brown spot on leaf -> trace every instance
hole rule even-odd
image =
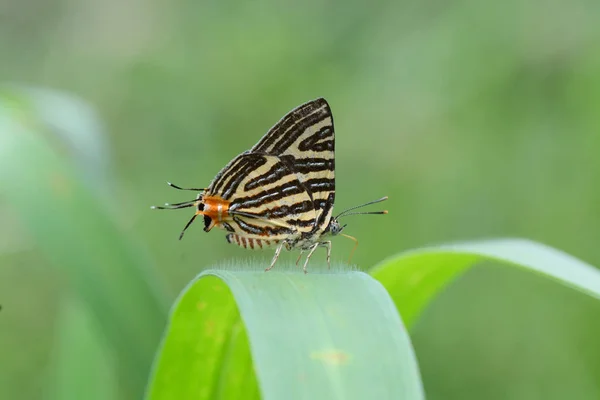
[[[205,324],[205,332],[206,336],[211,336],[214,334],[215,328],[215,322],[212,320],[207,320]]]
[[[315,360],[319,360],[325,364],[332,365],[344,365],[348,363],[350,358],[349,354],[341,350],[330,349],[332,350],[316,351],[311,353],[310,357]]]

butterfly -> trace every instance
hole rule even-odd
[[[335,195],[335,137],[332,113],[326,99],[320,98],[299,106],[288,113],[262,137],[258,143],[229,162],[216,176],[207,188],[185,188],[169,183],[174,189],[199,191],[195,199],[184,202],[151,207],[157,209],[176,209],[193,207],[197,210],[180,233],[180,239],[198,216],[202,217],[206,233],[216,226],[227,231],[226,240],[241,247],[253,249],[275,248],[275,253],[267,272],[273,268],[283,248],[287,250],[300,250],[297,265],[304,251],[308,252],[303,268],[306,274],[309,260],[317,247],[326,247],[328,267],[331,259],[331,242],[327,237],[339,235],[355,240],[354,252],[358,244],[357,238],[341,233],[346,226],[340,224],[339,219],[346,216],[361,214],[387,214],[387,211],[362,212],[353,211],[359,208],[384,201],[385,197],[348,209],[334,217],[333,210]]]

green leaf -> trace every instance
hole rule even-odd
[[[34,102],[27,93],[16,90],[0,91],[0,195],[37,245],[54,264],[66,274],[75,292],[94,316],[118,359],[122,383],[130,398],[142,397],[154,353],[166,320],[167,310],[166,299],[153,269],[144,252],[127,237],[119,226],[117,216],[110,213],[90,172],[83,170],[57,149],[49,129],[60,129],[62,120],[76,114],[79,108],[71,109],[64,103],[60,117],[51,123],[41,121],[35,111]]]
[[[486,261],[493,261],[520,268],[552,279],[558,282],[600,299],[600,271],[582,261],[556,249],[532,241],[517,239],[504,239],[446,245],[410,251],[382,262],[371,271],[372,276],[381,282],[387,289],[403,317],[404,322],[410,330],[425,308],[436,296],[442,290],[458,276],[477,264]]]
[[[118,398],[118,386],[114,366],[115,361],[110,347],[106,345],[105,338],[99,334],[100,330],[87,309],[78,301],[74,299],[68,299],[62,308],[60,317],[57,322],[57,338],[53,360],[49,374],[51,379],[49,383],[48,398],[58,400],[113,400]]]
[[[150,384],[147,398],[153,400],[180,398],[209,399],[357,399],[374,398],[423,399],[423,392],[417,364],[409,338],[395,307],[383,287],[368,275],[360,272],[317,273],[315,268],[307,275],[279,264],[277,270],[266,273],[259,266],[247,267],[242,270],[211,269],[204,272],[184,290],[174,307]],[[240,317],[246,328],[258,384],[255,380]]]

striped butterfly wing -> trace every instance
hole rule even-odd
[[[335,196],[335,164],[334,151],[335,139],[333,119],[329,105],[325,99],[320,98],[304,104],[291,111],[280,120],[249,152],[256,154],[264,154],[278,157],[288,168],[281,167],[272,177],[281,176],[281,179],[295,175],[299,182],[305,187],[314,207],[317,217],[311,231],[314,234],[322,233],[328,225],[332,214]]]
[[[285,162],[275,156],[246,152],[233,159],[215,178],[207,190],[206,196],[217,196],[229,202],[229,217],[223,224],[223,228],[244,239],[244,248],[248,238],[274,244],[287,240],[292,240],[311,230],[315,223],[316,213],[311,199],[306,188]]]

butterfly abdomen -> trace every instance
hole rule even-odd
[[[246,249],[259,250],[265,248],[269,248],[275,246],[281,242],[278,240],[273,240],[253,238],[246,237],[233,233],[231,233],[225,236],[228,243],[235,244]]]

